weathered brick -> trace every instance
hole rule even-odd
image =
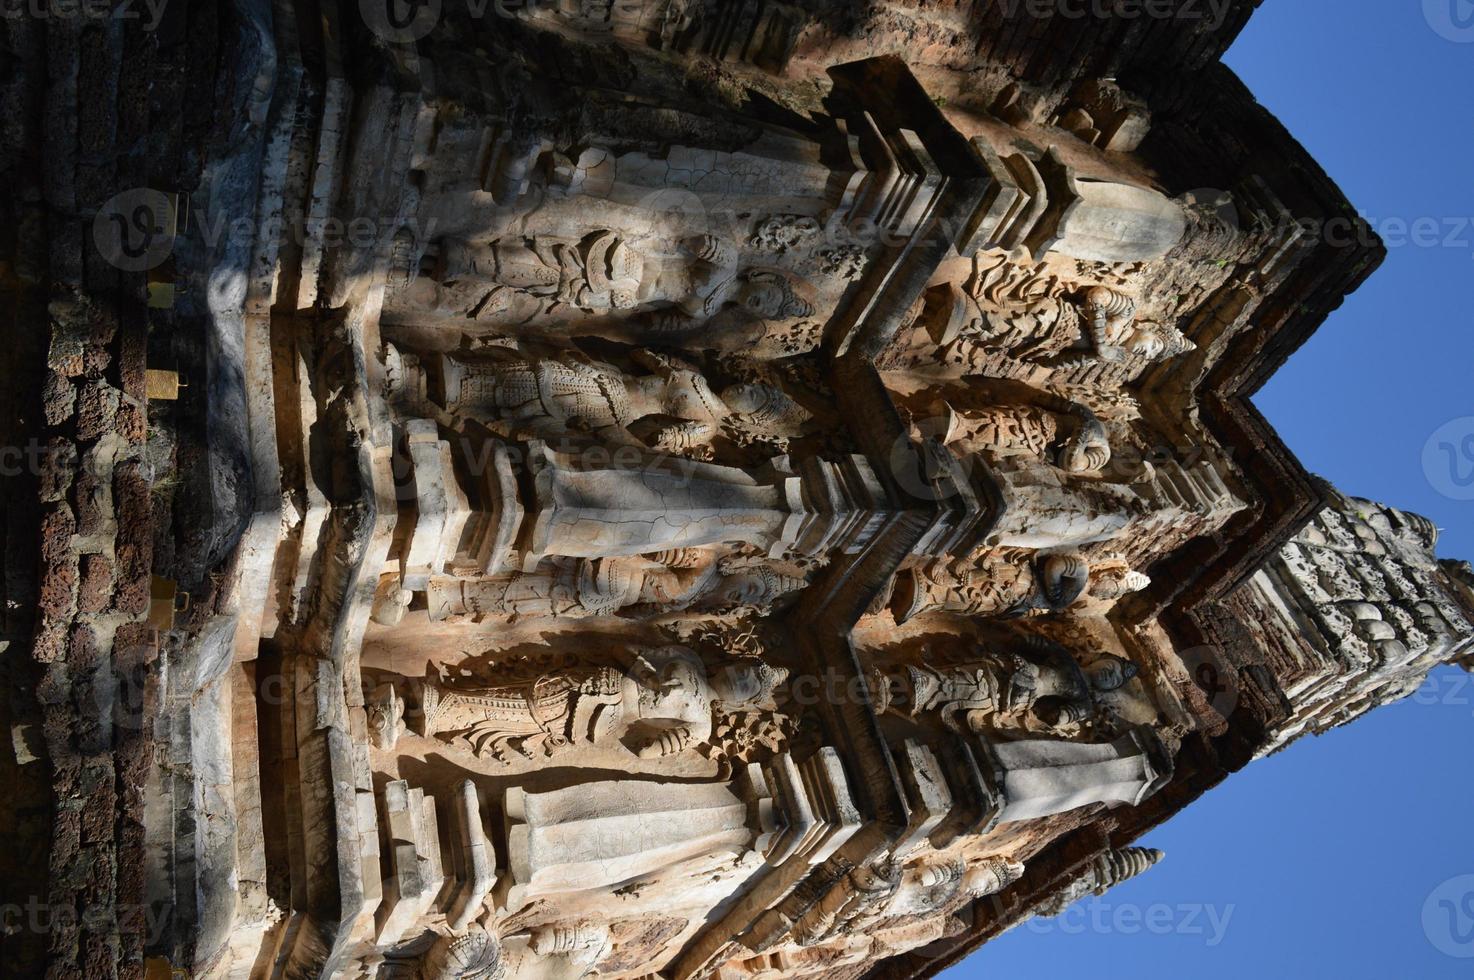
[[[152,529],[149,487],[140,463],[131,460],[119,465],[114,475],[114,497],[118,520],[115,554],[117,558],[115,607],[121,612],[132,615],[144,615],[148,610],[152,553]]]
[[[125,398],[120,401],[115,421],[115,431],[132,445],[141,445],[147,437],[147,415],[144,404]]]
[[[85,537],[112,536],[112,518],[106,486],[90,461],[96,454],[89,453],[74,483],[72,496],[77,518],[77,533]]]
[[[52,372],[47,374],[42,390],[42,399],[43,415],[48,426],[57,427],[64,425],[72,416],[76,410],[77,391],[72,382],[59,373]]]
[[[78,610],[82,613],[98,613],[106,610],[111,600],[114,580],[112,563],[104,556],[99,554],[89,554],[81,558],[81,577],[78,589]]]
[[[92,379],[85,382],[78,393],[76,408],[77,439],[86,442],[95,440],[114,428],[120,399],[119,392],[102,379]]]
[[[70,440],[59,437],[52,437],[28,458],[28,462],[34,462],[39,480],[39,497],[44,502],[55,502],[65,499],[74,479],[77,462],[77,452],[75,446]]]
[[[47,511],[42,519],[41,536],[42,580],[38,605],[43,615],[59,619],[69,618],[75,607],[75,593],[78,575],[77,558],[71,547],[76,524],[70,511],[64,507],[54,506]]]

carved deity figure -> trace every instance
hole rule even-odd
[[[1080,294],[1047,297],[1015,309],[985,312],[975,331],[967,331],[985,346],[1005,350],[1018,359],[1042,361],[1075,351],[1089,352],[1103,361],[1119,362],[1129,355],[1148,361],[1163,360],[1196,348],[1174,326],[1137,322],[1135,301],[1125,294],[1099,285]]]
[[[522,618],[583,618],[614,615],[624,611],[657,614],[677,612],[763,614],[784,597],[806,588],[806,580],[777,572],[764,563],[729,559],[692,564],[685,554],[677,554],[672,565],[639,557],[591,559],[549,559],[535,571],[483,579],[431,578],[428,600],[432,620],[458,615]]]
[[[1086,597],[1109,601],[1150,585],[1150,579],[1117,560],[1108,560],[1093,567],[1077,554],[1034,555],[1019,553],[1000,556],[982,563],[939,559],[903,572],[893,595],[891,608],[898,623],[903,623],[923,613],[938,610],[969,616],[1013,618],[1063,611]]]
[[[970,865],[959,858],[947,860],[925,859],[907,867],[903,874],[898,888],[878,917],[883,920],[925,916],[1003,890],[1023,876],[1024,865],[1002,858],[987,858]]]
[[[668,453],[704,455],[717,435],[725,434],[739,442],[764,441],[786,446],[788,439],[797,436],[810,415],[778,389],[763,384],[737,384],[717,394],[696,368],[667,356],[640,350],[633,357],[652,373],[636,377],[607,364],[567,354],[552,358],[535,358],[506,352],[483,358],[447,355],[442,361],[446,408],[486,422],[504,421],[519,434],[549,437],[577,431],[590,432],[611,443],[644,446],[631,429],[643,419],[664,420],[649,438],[649,445]]]
[[[792,936],[800,946],[811,947],[847,935],[860,934],[897,919],[925,917],[948,907],[1001,891],[1022,876],[1024,866],[1002,859],[989,858],[969,868],[963,861],[927,859],[904,865],[894,860],[853,869],[792,927]]]
[[[683,241],[681,257],[655,259],[613,231],[601,230],[577,239],[540,236],[527,240],[499,240],[484,245],[443,239],[431,274],[438,284],[433,304],[444,312],[492,322],[519,324],[569,311],[598,315],[615,311],[648,310],[655,318],[650,325],[660,333],[680,332],[700,326],[732,308],[754,319],[785,320],[812,315],[812,307],[797,295],[790,280],[776,271],[741,268],[735,248],[709,235]]]
[[[1104,426],[1082,405],[1074,415],[1066,415],[1040,406],[1022,404],[958,410],[944,402],[936,406],[945,420],[944,442],[955,450],[966,454],[979,453],[997,458],[1020,456],[1048,461],[1069,473],[1100,472],[1110,462],[1111,450]]]
[[[974,274],[965,287],[975,310],[970,322],[959,325],[962,333],[985,347],[1001,350],[1020,360],[1047,361],[1072,352],[1090,353],[1103,361],[1118,362],[1129,356],[1146,361],[1161,361],[1196,348],[1172,325],[1138,322],[1136,300],[1119,290],[1100,285],[1073,290],[1034,269],[1020,268],[1014,255],[978,253]]]
[[[380,684],[366,701],[367,727],[370,738],[376,748],[387,751],[393,750],[406,727],[404,722],[405,706],[404,700],[397,694],[392,684]]]
[[[428,737],[444,732],[479,756],[508,763],[514,755],[523,758],[550,757],[576,746],[623,747],[644,759],[670,756],[711,740],[716,715],[757,706],[771,706],[775,690],[786,678],[786,672],[755,660],[729,664],[709,675],[699,655],[686,647],[672,646],[640,650],[629,667],[576,665],[553,672],[532,674],[500,684],[483,684],[472,679],[426,676],[423,686],[423,734]]]
[[[969,661],[951,666],[897,665],[873,670],[869,682],[876,709],[915,719],[932,718],[952,731],[972,733],[1039,733],[1073,738],[1086,734],[1098,714],[1097,696],[1120,688],[1136,676],[1136,666],[1121,658],[1104,652],[1093,654],[1088,668],[1083,667],[1061,646],[1033,637],[1016,651],[985,651]]]

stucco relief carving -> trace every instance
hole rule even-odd
[[[506,426],[507,434],[545,438],[584,434],[610,444],[645,446],[676,455],[711,456],[711,442],[721,435],[741,444],[764,442],[785,449],[789,439],[800,435],[811,415],[780,389],[763,383],[736,383],[717,393],[697,368],[671,355],[637,349],[631,358],[649,373],[634,376],[611,365],[571,354],[541,358],[493,350],[481,356],[444,355],[439,370],[447,409],[454,414]],[[645,439],[635,435],[645,421]]]
[[[903,331],[881,361],[881,367],[941,376],[976,375],[1004,378],[1060,388],[1078,383],[1095,390],[1093,398],[1104,397],[1150,367],[1188,354],[1197,348],[1173,322],[1175,306],[1169,302],[1151,302],[1141,264],[1120,265],[1032,259],[1026,251],[979,250],[967,265],[954,261],[948,281],[934,283],[917,304],[908,329]]]
[[[1040,405],[1017,404],[958,409],[940,399],[932,409],[940,423],[942,441],[956,452],[964,454],[983,453],[994,458],[1024,457],[1051,463],[1070,473],[1095,473],[1104,470],[1111,460],[1111,448],[1106,429],[1088,408],[1080,404],[1068,412],[1053,411]]]
[[[375,688],[367,702],[367,723],[369,734],[375,748],[384,751],[393,751],[401,734],[406,730],[405,717],[405,702],[397,693],[392,684],[383,684]]]
[[[557,618],[576,619],[614,615],[651,616],[681,613],[733,614],[745,617],[770,613],[778,603],[807,586],[805,577],[775,568],[772,563],[739,557],[716,558],[697,552],[666,555],[668,563],[634,556],[597,559],[549,559],[532,572],[513,573],[495,578],[431,578],[428,588],[430,619],[453,617]]]
[[[786,671],[758,661],[729,663],[710,673],[700,657],[688,648],[674,646],[636,650],[628,667],[573,663],[550,673],[527,672],[525,677],[489,685],[465,678],[426,676],[422,685],[422,736],[439,736],[482,757],[507,762],[515,755],[525,759],[554,757],[570,749],[585,746],[624,750],[642,759],[660,758],[711,745],[717,730],[731,737],[729,715],[774,710],[776,690],[786,680]]]
[[[997,252],[977,254],[972,275],[964,287],[976,313],[936,339],[943,343],[958,335],[983,348],[1000,350],[1017,359],[1041,362],[1079,354],[1115,363],[1129,357],[1146,361],[1164,360],[1194,349],[1193,345],[1172,325],[1139,322],[1136,301],[1130,294],[1109,286],[1069,283],[1038,268],[1019,264],[1016,257]]]
[[[503,328],[554,326],[576,316],[604,316],[642,312],[638,330],[667,338],[689,334],[723,314],[732,323],[748,320],[795,320],[812,315],[814,307],[796,292],[793,281],[781,271],[742,266],[738,252],[728,243],[709,234],[685,239],[671,256],[654,253],[607,228],[570,238],[542,236],[526,240],[498,240],[482,244],[450,239],[438,241],[425,273],[404,295],[408,301],[421,303],[440,313]]]
[[[958,732],[1007,734],[1039,733],[1068,738],[1114,736],[1114,725],[1098,701],[1100,695],[1120,689],[1136,675],[1136,667],[1121,657],[1106,652],[1093,653],[1083,667],[1064,647],[1036,638],[1010,649],[979,651],[972,660],[946,665],[927,663],[875,667],[870,676],[871,695],[880,710]]]
[[[1001,891],[1022,876],[1023,866],[1002,858],[987,858],[970,866],[964,862],[927,856],[910,862],[894,861],[854,868],[791,928],[792,938],[798,947],[816,947],[844,936],[861,936],[901,922],[925,919],[945,908]]]
[[[282,921],[208,901],[198,938],[181,917],[169,950],[209,969],[319,977],[351,972],[509,980],[860,976],[888,956],[955,941],[1035,902],[982,897],[1037,888],[1109,807],[1112,834],[1220,736],[1198,717],[1161,610],[1178,612],[1182,550],[1255,553],[1235,513],[1290,514],[1303,500],[1263,500],[1263,474],[1223,441],[1235,408],[1214,372],[1247,370],[1230,355],[1277,283],[1339,280],[1257,266],[1252,237],[1227,227],[1247,195],[1170,198],[1152,185],[1189,186],[1129,155],[1149,114],[1115,82],[952,100],[963,87],[1000,84],[1008,69],[961,72],[929,59],[924,83],[894,57],[834,60],[793,3],[647,4],[653,20],[614,24],[620,6],[564,4],[470,39],[462,17],[395,53],[394,87],[300,69],[301,103],[271,107],[275,193],[314,221],[348,208],[380,213],[392,234],[357,252],[314,242],[254,256],[243,332],[255,362],[217,377],[246,380],[251,467],[212,472],[209,499],[249,471],[251,497],[281,509],[250,516],[254,592],[240,604],[241,646],[221,687],[170,692],[169,729],[200,736],[152,772],[147,804],[174,826],[203,828],[193,855],[151,830],[149,894],[202,896],[231,881],[286,908]],[[1310,652],[1282,643],[1303,698],[1277,738],[1321,728],[1403,690],[1468,631],[1431,564],[1427,522],[1363,502],[1319,519],[1254,586],[1334,641]],[[313,58],[339,41],[303,20]],[[794,75],[758,75],[751,67],[786,63],[800,42]],[[1267,682],[1243,710],[1282,702]],[[281,22],[280,58],[300,58]],[[1172,568],[1155,586],[1140,569]]]
[[[1033,554],[1021,552],[991,557],[978,562],[938,560],[902,573],[894,593],[892,609],[898,623],[934,610],[981,617],[1014,618],[1062,612],[1085,598],[1109,602],[1150,585],[1150,579],[1118,560],[1091,562],[1077,554]]]

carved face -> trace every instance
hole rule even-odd
[[[981,863],[970,868],[962,880],[962,891],[974,898],[994,894],[1008,887],[1021,878],[1025,870],[1022,864],[999,858],[988,858]]]
[[[722,401],[734,415],[767,434],[786,434],[800,428],[810,415],[780,390],[772,386],[763,384],[737,384],[724,389],[721,395]]]
[[[739,287],[737,299],[742,306],[754,315],[764,319],[775,319],[779,317],[784,305],[785,298],[780,287],[773,281],[761,279],[750,279],[745,281]]]
[[[1092,577],[1090,592],[1093,597],[1108,600],[1117,599],[1127,594],[1143,590],[1151,584],[1151,579],[1144,574],[1122,567],[1108,567],[1097,571]]]
[[[795,294],[788,280],[776,273],[764,271],[754,271],[746,274],[739,281],[733,300],[756,317],[763,319],[787,319],[811,315],[813,311],[812,306]]]
[[[734,606],[763,606],[772,599],[766,579],[755,571],[741,571],[724,577],[713,594],[720,604]]]
[[[751,664],[739,663],[724,667],[714,683],[714,693],[726,703],[735,705],[753,703],[766,696],[768,685],[764,678],[761,666],[755,663]]]
[[[1087,675],[1094,690],[1105,692],[1117,690],[1134,678],[1138,672],[1136,666],[1123,658],[1108,654],[1100,654],[1087,671]]]
[[[704,379],[691,371],[677,371],[672,373],[663,388],[661,401],[664,412],[677,418],[699,420],[713,420],[720,414],[715,395],[711,392]]]
[[[737,384],[722,391],[722,399],[735,414],[752,414],[767,409],[773,401],[774,392],[766,386],[755,384]]]
[[[1157,360],[1165,353],[1166,345],[1164,338],[1155,329],[1145,326],[1141,326],[1133,331],[1125,346],[1128,351],[1147,360]]]
[[[1187,339],[1181,332],[1171,325],[1151,324],[1137,324],[1124,346],[1127,351],[1145,359],[1155,361],[1173,357],[1196,349],[1196,345]]]
[[[956,897],[962,889],[965,869],[961,861],[942,863],[930,863],[907,869],[900,885],[887,907],[886,915],[909,915],[926,914],[940,909]]]
[[[701,716],[707,709],[709,699],[704,670],[691,656],[676,656],[651,669],[640,671],[639,716],[645,718],[686,719]]]

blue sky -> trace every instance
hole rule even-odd
[[[1425,514],[1444,528],[1440,554],[1474,559],[1474,418],[1474,288],[1474,3],[1469,0],[1271,0],[1258,11],[1226,59],[1390,242],[1388,259],[1255,399],[1305,465],[1352,493]],[[1249,767],[1141,842],[1167,851],[1167,859],[1151,871],[1047,926],[1012,930],[948,973],[949,980],[1005,976],[1259,978],[1468,978],[1474,975],[1474,955],[1474,918],[1448,919],[1442,900],[1474,902],[1474,880],[1445,882],[1474,872],[1474,686],[1464,672],[1445,668],[1415,697]],[[1437,221],[1438,234],[1409,235],[1419,218]]]

